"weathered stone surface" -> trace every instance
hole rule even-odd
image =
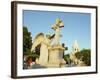
[[[53,65],[60,67],[60,66],[65,64],[66,63],[63,58],[63,54],[64,48],[60,45],[55,45],[57,46],[53,46],[49,47],[49,59],[48,63],[52,66],[55,66]]]

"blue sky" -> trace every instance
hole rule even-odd
[[[51,29],[51,25],[55,23],[56,18],[60,18],[63,22],[64,24],[64,28],[61,29],[61,34],[63,35],[61,39],[61,43],[65,43],[65,46],[67,46],[69,50],[66,52],[70,52],[72,47],[72,44],[74,40],[77,40],[78,44],[80,49],[87,48],[89,48],[90,50],[91,46],[91,22],[90,24],[91,20],[90,22],[91,18],[91,15],[88,13],[83,13],[67,12],[62,12],[46,11],[41,11],[27,10],[23,10],[23,26],[26,26],[28,29],[30,33],[31,31],[32,37],[33,37],[40,32],[47,33],[53,33],[55,32]]]

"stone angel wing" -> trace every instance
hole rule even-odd
[[[44,41],[44,34],[42,33],[38,33],[40,34],[37,34],[35,38],[33,40],[31,51],[34,51],[36,46],[40,44]]]

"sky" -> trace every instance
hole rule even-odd
[[[27,27],[29,32],[31,32],[31,36],[34,37],[39,33],[42,32],[45,34],[52,33],[54,33],[54,30],[51,29],[51,27],[55,22],[56,18],[60,18],[63,22],[64,23],[64,27],[62,28],[61,29],[61,35],[62,33],[61,41],[59,42],[64,43],[65,43],[65,46],[68,47],[68,51],[65,52],[67,53],[71,52],[72,48],[73,41],[76,40],[77,40],[78,45],[80,49],[86,48],[90,49],[91,47],[91,14],[89,13],[69,12],[64,12],[48,11],[41,11],[27,10],[23,10],[23,26],[26,26]]]

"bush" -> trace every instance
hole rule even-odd
[[[71,55],[68,54],[64,55],[64,59],[66,62],[67,65],[69,61],[70,63],[71,61],[70,56]]]
[[[77,58],[81,60],[88,66],[92,65],[91,64],[91,53],[90,49],[84,49],[79,52],[76,52],[75,54]]]

